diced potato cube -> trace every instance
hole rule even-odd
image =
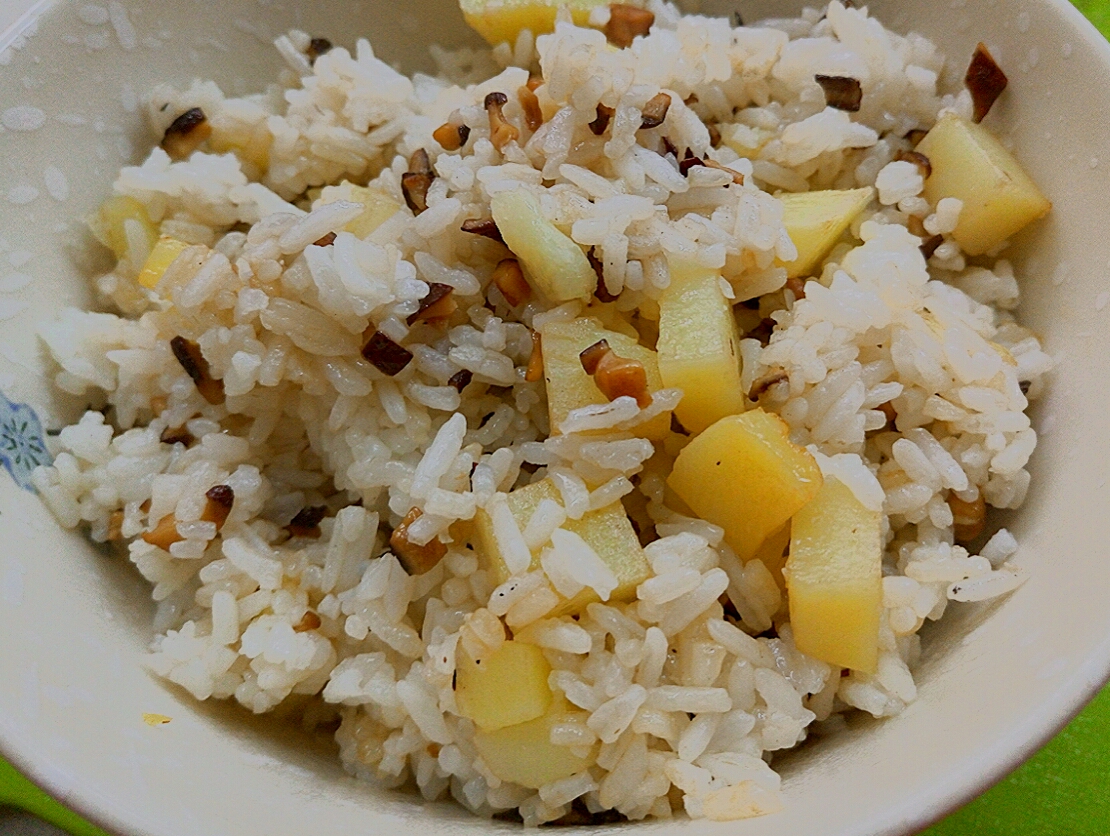
[[[744,562],[754,557],[766,539],[777,531],[816,495],[822,483],[822,474],[812,454],[790,441],[787,426],[778,416],[758,408],[743,414],[722,419],[691,441],[678,455],[667,483],[699,517],[724,529],[726,542]]]
[[[130,246],[128,234],[128,228],[146,237],[149,248],[153,248],[158,239],[158,228],[151,219],[145,206],[133,197],[118,195],[110,198],[103,203],[96,214],[89,222],[95,238],[111,249],[117,259],[122,259],[127,255]]]
[[[249,173],[260,177],[267,172],[270,162],[270,152],[273,141],[272,135],[264,122],[252,127],[239,124],[226,124],[227,120],[217,118],[213,120],[213,133],[209,141],[209,146],[213,152],[221,154],[230,152],[235,154],[243,163],[253,167],[255,171]]]
[[[619,357],[643,362],[647,375],[649,393],[654,393],[663,388],[657,354],[626,335],[602,328],[595,319],[580,318],[566,323],[551,322],[545,325],[540,333],[551,431],[553,435],[559,434],[559,428],[571,410],[595,404],[605,404],[607,400],[595,383],[594,378],[585,372],[579,357],[583,350],[604,339]],[[664,413],[637,427],[634,431],[637,435],[654,440],[662,440],[670,429],[670,413]]]
[[[472,659],[460,645],[458,652],[456,667],[455,696],[460,715],[470,719],[483,731],[492,731],[536,719],[545,713],[551,704],[553,695],[547,683],[551,668],[540,647],[510,640],[502,643],[498,650],[480,659]]]
[[[674,413],[687,430],[697,434],[724,416],[743,412],[746,402],[742,384],[738,329],[729,300],[724,296],[718,271],[671,259],[671,284],[659,300],[660,317],[657,346],[660,375],[665,386],[683,389],[684,395]]]
[[[152,289],[156,287],[165,273],[173,263],[189,246],[186,242],[167,236],[161,236],[144,265],[138,277],[138,283],[145,288]]]
[[[551,744],[551,731],[555,725],[568,719],[569,704],[561,697],[554,701],[547,713],[529,722],[506,727],[495,731],[477,731],[474,742],[478,752],[492,773],[502,780],[537,789],[554,781],[574,775],[589,768],[596,759],[596,747],[589,752],[587,757],[578,756],[568,747]]]
[[[503,42],[514,44],[520,32],[528,28],[535,36],[553,32],[558,7],[569,6],[575,25],[584,26],[588,21],[591,10],[597,6],[608,5],[609,0],[461,0],[460,4],[467,23],[473,28],[489,43],[495,46]]]
[[[868,187],[845,191],[833,190],[783,194],[779,196],[784,206],[784,226],[799,253],[792,262],[780,264],[787,269],[790,278],[811,276],[851,224],[870,203],[875,191]]]
[[[984,127],[950,113],[944,114],[916,149],[930,159],[932,172],[925,183],[924,196],[934,205],[943,198],[957,198],[964,203],[953,237],[968,255],[978,255],[988,252],[1033,221],[1042,217],[1051,209],[1051,204],[1009,151]]]
[[[813,501],[798,512],[792,523],[792,537],[787,572],[790,617],[796,646],[804,653],[833,665],[871,673],[877,670],[882,587],[882,513],[864,508],[848,487],[835,479],[829,479]]]
[[[567,520],[562,527],[580,536],[597,554],[617,578],[618,585],[610,596],[610,601],[634,601],[639,584],[651,577],[651,568],[622,504],[618,501],[604,508],[584,514],[580,520]],[[508,580],[511,575],[494,533],[493,523],[487,511],[479,510],[475,518],[476,545],[482,568],[486,569],[492,584],[496,587]],[[549,478],[517,490],[508,494],[508,506],[522,532],[541,502],[546,498],[562,504],[560,491]],[[598,594],[589,586],[556,607],[549,616],[580,613],[591,603],[600,601]],[[533,554],[530,571],[540,570],[541,566],[539,554]]]
[[[346,225],[343,229],[361,239],[368,237],[402,208],[401,204],[385,192],[375,188],[358,186],[348,182],[344,182],[336,186],[324,187],[318,199],[314,201],[313,208],[341,201],[362,204],[365,208],[360,215]]]
[[[595,300],[583,310],[582,316],[595,319],[599,322],[603,328],[623,334],[631,338],[637,342],[641,342],[640,335],[637,329],[619,309],[616,303],[602,303]]]
[[[588,301],[597,287],[597,275],[581,247],[545,217],[537,198],[524,188],[498,192],[491,200],[491,211],[505,243],[517,257],[532,288],[551,301],[559,303],[576,299]]]

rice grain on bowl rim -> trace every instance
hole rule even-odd
[[[722,819],[775,810],[778,779],[765,760],[816,730],[834,730],[850,708],[890,716],[914,700],[918,629],[956,600],[977,600],[1013,590],[1023,575],[1007,563],[1017,543],[1000,530],[974,555],[952,542],[952,492],[963,503],[1016,509],[1029,485],[1025,466],[1037,439],[1023,410],[1051,364],[1035,337],[1012,321],[1019,287],[1006,261],[971,268],[950,235],[926,263],[908,217],[934,236],[953,232],[959,208],[924,201],[921,176],[895,158],[908,131],[929,127],[943,108],[971,116],[967,93],[937,94],[943,59],[924,39],[887,34],[862,12],[833,3],[825,13],[750,31],[656,6],[653,32],[628,50],[610,51],[599,33],[566,27],[469,68],[443,55],[445,80],[397,75],[363,43],[306,60],[307,36],[294,32],[277,44],[291,65],[283,93],[228,100],[212,83],[153,91],[148,114],[159,136],[179,113],[200,106],[214,129],[211,146],[175,163],[160,149],[120,175],[116,191],[140,202],[161,233],[188,245],[150,293],[135,281],[154,241],[132,223],[121,262],[97,287],[127,318],[69,310],[44,333],[65,392],[105,392],[115,427],[96,411],[61,433],[56,464],[35,474],[38,490],[64,525],[88,524],[95,540],[122,539],[160,604],[151,669],[200,698],[233,698],[255,712],[300,706],[308,722],[327,723],[338,710],[340,754],[352,772],[391,786],[414,782],[429,799],[449,795],[484,816],[515,808],[530,825],[563,818],[580,798],[590,812],[613,808],[629,818],[672,815],[680,802],[691,815]],[[741,564],[714,526],[676,514],[664,493],[668,451],[634,434],[641,411],[625,402],[573,416],[552,436],[542,382],[525,380],[534,329],[583,315],[581,303],[509,305],[489,281],[506,250],[460,229],[468,218],[488,218],[493,196],[518,189],[533,194],[546,217],[597,258],[613,307],[592,308],[612,325],[640,323],[670,279],[668,254],[724,271],[739,314],[749,335],[770,319],[773,333],[741,342],[745,392],[773,378],[759,398],[863,505],[883,512],[887,537],[880,661],[876,675],[840,672],[795,650],[778,582],[759,560]],[[552,688],[569,706],[551,741],[595,758],[590,768],[533,789],[500,781],[477,752],[472,722],[459,715],[452,686],[459,646],[493,648],[505,640],[501,622],[545,651]],[[654,575],[629,603],[594,603],[577,619],[549,616],[563,584],[593,587],[604,600],[611,582],[563,525],[622,499],[657,538],[644,549]],[[852,227],[863,245],[835,250],[818,281],[781,291],[792,250],[773,191],[877,186],[878,199]],[[499,521],[497,539],[549,551],[566,572],[522,570],[496,589],[460,525],[482,511]],[[486,96],[526,86],[537,49],[545,123],[533,133],[515,96],[502,109],[519,138],[495,148]],[[507,490],[550,476],[560,497],[522,529],[499,509]],[[406,537],[418,547],[440,540],[447,553],[431,572],[410,576],[386,542],[415,507]],[[815,98],[814,74],[853,75],[864,81],[863,109],[851,116]],[[397,208],[366,236],[341,230],[365,211],[346,179],[367,182]],[[459,307],[447,327],[411,322],[432,284],[448,286]],[[221,397],[205,398],[171,346],[176,338],[199,347]],[[363,357],[367,325],[412,357],[393,375]],[[434,169],[422,213],[410,212],[404,183],[421,148]],[[438,151],[430,131],[449,122],[470,128],[461,152]],[[642,109],[663,89],[672,99],[662,127],[642,131]],[[663,140],[725,168],[679,165],[653,148]],[[229,487],[235,498],[226,520],[207,519],[212,487]],[[304,510],[326,509],[312,531],[287,530]],[[607,137],[590,130],[601,102],[614,110]],[[717,148],[705,124],[726,122],[741,107]],[[169,518],[172,542],[144,537]],[[763,145],[744,158],[732,148],[755,137]],[[249,143],[268,134],[265,167]],[[894,403],[897,432],[881,407]]]

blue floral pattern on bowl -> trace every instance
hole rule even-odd
[[[40,465],[50,464],[52,460],[45,443],[43,430],[40,420],[32,408],[26,404],[12,403],[0,392],[0,461],[13,477],[18,485],[25,490],[34,491],[30,474]]]

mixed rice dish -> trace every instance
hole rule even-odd
[[[495,48],[434,53],[440,75],[404,76],[378,59],[365,39],[350,49],[295,31],[276,42],[289,68],[261,94],[230,99],[213,80],[151,90],[146,111],[158,143],[141,165],[124,168],[91,227],[118,263],[95,282],[101,313],[69,309],[42,330],[60,389],[91,404],[56,440],[56,462],[35,472],[35,485],[60,522],[118,547],[152,585],[157,610],[149,669],[200,700],[220,699],[334,733],[343,765],[358,777],[530,825],[685,815],[726,821],[780,810],[774,754],[840,728],[852,711],[888,718],[915,700],[920,629],[958,603],[1004,596],[1023,582],[1015,539],[985,514],[1022,505],[1037,437],[1025,412],[1052,365],[1037,337],[1014,319],[1020,284],[1004,254],[1009,238],[1050,208],[984,119],[1006,82],[987,49],[946,58],[924,37],[891,33],[861,9],[837,1],[794,19],[755,23],[684,15],[659,0],[624,5],[466,2],[467,17]]]

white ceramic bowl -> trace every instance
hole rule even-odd
[[[1079,710],[1110,672],[1110,581],[1103,526],[1110,523],[1105,463],[1110,453],[1110,419],[1102,398],[1110,383],[1109,239],[1104,208],[1110,162],[1110,137],[1102,120],[1110,108],[1110,48],[1065,0],[954,1],[876,0],[872,10],[890,26],[933,36],[960,63],[982,39],[1009,70],[1012,88],[991,118],[1056,204],[1051,218],[1022,241],[1018,254],[1026,322],[1043,333],[1060,366],[1034,416],[1043,439],[1034,462],[1035,483],[1025,510],[1010,520],[1033,578],[1014,595],[992,606],[964,606],[926,634],[918,700],[893,721],[865,722],[783,760],[786,812],[729,826],[681,821],[641,826],[659,834],[907,834],[980,792],[1025,758]],[[474,820],[451,804],[425,805],[406,795],[381,792],[344,776],[330,749],[225,706],[199,705],[146,673],[140,662],[151,633],[149,594],[134,572],[73,533],[62,532],[35,496],[0,471],[0,751],[58,798],[113,831],[130,836],[209,836],[213,834],[482,833],[514,827]],[[186,83],[194,76],[213,78],[236,94],[259,87],[279,66],[269,39],[294,25],[345,44],[366,33],[386,58],[419,67],[428,41],[458,44],[469,38],[453,0],[330,2],[324,0],[122,1],[97,7],[80,0],[6,0],[0,6],[0,31],[35,6],[0,44],[0,380],[0,426],[30,414],[6,403],[29,404],[48,429],[61,426],[80,405],[57,400],[47,383],[35,328],[63,305],[87,303],[86,279],[94,271],[81,218],[101,201],[120,165],[145,155],[148,140],[133,102],[158,80]],[[748,0],[744,17],[796,12],[801,5],[787,0]],[[168,715],[173,722],[154,728],[143,724],[144,712]],[[46,118],[38,130],[12,130],[36,123],[34,107]],[[729,12],[734,4],[706,2],[707,9]]]

